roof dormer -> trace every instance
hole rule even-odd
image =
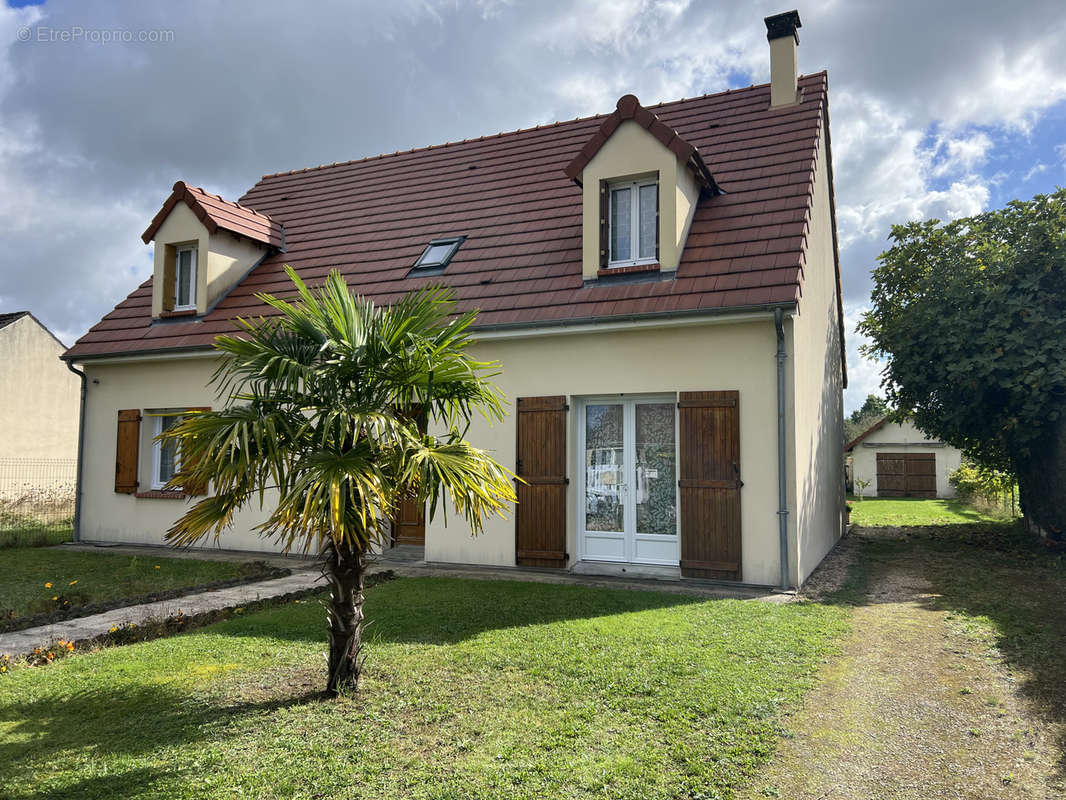
[[[280,223],[263,214],[178,181],[169,197],[141,237],[146,243],[155,240],[152,306],[153,319],[202,316],[235,284],[269,253],[284,250],[284,230]]]
[[[697,149],[641,105],[634,95],[625,95],[566,169],[566,174],[583,189],[583,278],[588,281],[625,272],[672,272],[677,270],[687,235],[701,192],[720,192]]]

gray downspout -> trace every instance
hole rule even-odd
[[[783,324],[783,310],[779,307],[773,311],[777,342],[776,360],[777,366],[778,468],[778,489],[779,507],[777,512],[779,524],[780,571],[779,588],[783,591],[788,591],[790,582],[789,577],[788,511],[787,500],[787,459],[785,374],[786,354]]]
[[[81,385],[80,394],[79,423],[76,475],[75,506],[73,529],[73,541],[78,543],[81,539],[81,529],[80,529],[82,504],[83,476],[84,441],[85,433],[85,413],[87,389],[85,372],[76,369],[69,361],[65,364],[69,370],[79,376]]]

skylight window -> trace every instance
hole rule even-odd
[[[430,242],[414,265],[414,269],[418,270],[425,269],[442,269],[446,267],[465,240],[465,236],[435,239]]]

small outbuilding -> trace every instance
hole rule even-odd
[[[867,480],[869,484],[863,491],[864,496],[879,497],[904,497],[949,498],[956,494],[948,478],[961,464],[961,450],[927,436],[910,421],[892,422],[886,416],[850,442],[845,449],[847,484],[854,492],[855,480]]]

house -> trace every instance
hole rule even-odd
[[[0,368],[3,376],[0,380],[0,459],[21,461],[72,461],[77,457],[80,381],[61,359],[67,347],[28,311],[0,314]],[[27,472],[19,479],[31,480],[34,476]]]
[[[869,484],[863,491],[863,496],[946,498],[955,497],[955,491],[949,482],[950,475],[960,466],[962,455],[959,449],[928,437],[909,420],[894,423],[885,416],[845,446],[846,466],[849,484],[854,485],[855,480],[867,480]]]
[[[233,330],[232,317],[268,312],[254,293],[289,291],[282,265],[290,264],[312,283],[337,267],[356,290],[384,304],[433,282],[454,286],[462,308],[478,308],[476,356],[503,363],[497,383],[512,405],[507,420],[493,427],[475,422],[467,437],[521,475],[518,504],[509,518],[489,520],[477,540],[452,517],[426,521],[421,508],[406,508],[395,524],[396,541],[423,547],[427,561],[579,570],[628,571],[764,585],[799,586],[842,534],[844,495],[840,471],[845,374],[826,73],[797,76],[798,13],[768,17],[772,83],[646,107],[627,94],[609,114],[331,165],[266,175],[235,203],[179,181],[143,235],[155,244],[155,273],[72,347],[65,358],[82,365],[89,379],[80,536],[87,540],[157,543],[189,501],[183,494],[159,490],[174,469],[173,456],[152,439],[187,409],[219,404],[205,387],[214,367],[213,338]],[[225,546],[264,549],[252,530],[258,515],[240,514]]]

